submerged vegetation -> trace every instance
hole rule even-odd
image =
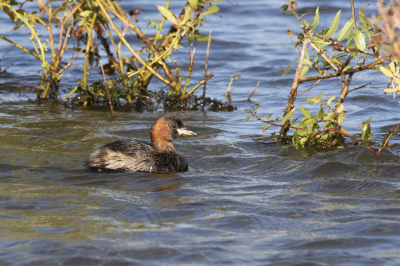
[[[137,18],[142,9],[138,9],[127,11],[123,10],[118,1],[112,0],[95,0],[79,1],[71,0],[57,1],[38,1],[38,12],[29,13],[23,9],[25,3],[30,1],[5,0],[0,2],[0,7],[16,25],[14,31],[27,27],[30,32],[31,47],[25,47],[0,34],[0,38],[29,54],[42,63],[42,76],[40,88],[37,93],[37,98],[42,99],[57,96],[62,75],[74,62],[79,57],[83,58],[82,76],[77,85],[64,99],[71,97],[75,93],[79,94],[73,98],[72,104],[79,105],[94,105],[109,101],[118,106],[130,105],[134,107],[138,102],[144,102],[154,94],[147,90],[151,81],[154,77],[166,85],[168,93],[162,95],[174,100],[181,99],[181,105],[195,106],[211,104],[214,100],[205,97],[205,83],[215,75],[207,72],[207,61],[205,77],[190,87],[190,80],[195,52],[189,51],[189,57],[190,67],[186,78],[180,75],[178,67],[172,67],[168,64],[169,56],[175,51],[182,48],[181,42],[186,36],[190,43],[194,40],[211,42],[211,35],[201,35],[199,31],[203,23],[207,22],[207,16],[218,12],[219,8],[213,4],[222,0],[190,0],[186,2],[177,17],[169,8],[170,0],[163,6],[157,6],[160,13],[160,20],[152,20],[148,25],[157,29],[157,34],[152,38],[143,33],[137,25]],[[108,63],[103,67],[108,74],[117,74],[118,78],[109,81],[111,99],[107,100],[107,94],[103,87],[97,82],[88,85],[87,76],[99,62],[100,58],[99,52],[101,48],[107,53]],[[146,47],[134,48],[127,40],[126,36],[127,32],[133,32]],[[202,102],[193,93],[203,84]],[[44,30],[48,33],[48,41],[37,32]],[[71,59],[67,60],[65,56],[67,49],[72,49]],[[166,34],[162,35],[163,29],[167,24],[171,25]],[[123,57],[122,53],[127,50],[131,53],[132,57]],[[55,38],[54,30],[59,31],[59,38]],[[163,71],[163,75],[159,74],[159,69]],[[139,56],[144,53],[148,56]],[[218,101],[218,106],[223,104]]]
[[[400,81],[398,61],[400,54],[398,29],[400,29],[399,16],[399,1],[392,0],[384,9],[382,2],[378,1],[379,16],[368,19],[363,10],[368,5],[358,8],[358,16],[356,16],[353,0],[350,0],[352,18],[342,26],[336,38],[334,36],[340,24],[341,9],[337,13],[326,30],[318,28],[321,11],[318,6],[314,12],[303,12],[296,1],[290,0],[288,4],[281,7],[285,14],[295,16],[299,21],[301,32],[294,32],[290,28],[287,32],[299,56],[288,66],[283,75],[287,74],[292,66],[298,61],[294,79],[282,119],[278,123],[278,119],[270,120],[271,115],[263,119],[258,116],[256,112],[258,105],[252,110],[247,110],[250,114],[247,119],[253,117],[266,124],[263,129],[264,133],[271,125],[281,128],[278,135],[272,134],[276,139],[284,143],[291,142],[296,148],[303,148],[308,146],[333,147],[339,147],[343,145],[346,139],[352,139],[356,145],[369,145],[373,134],[370,130],[371,117],[361,124],[361,133],[350,135],[342,125],[346,115],[344,103],[348,94],[356,90],[368,87],[369,83],[357,88],[349,89],[354,74],[364,71],[380,71],[389,78],[388,85],[384,90],[384,94],[389,93],[400,94]],[[306,98],[307,103],[319,104],[320,110],[315,114],[310,114],[308,108],[298,105],[303,116],[297,123],[297,119],[291,119],[296,109],[294,105],[299,91],[308,91],[315,87],[321,80],[340,77],[341,81],[340,89],[337,93],[340,97],[333,95],[328,98],[323,98],[324,93],[312,98]],[[299,90],[299,85],[307,82],[315,82],[310,88],[305,90]],[[310,24],[304,16],[311,13],[315,15]],[[305,76],[311,68],[315,74],[311,76]],[[289,129],[295,130],[293,136],[287,136]],[[297,37],[297,41],[292,40],[293,36]],[[320,19],[327,19],[325,16]],[[389,138],[394,134],[389,134]]]

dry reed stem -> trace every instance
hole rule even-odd
[[[396,131],[400,126],[400,123],[394,130],[394,131],[390,133],[388,137],[386,139],[382,147],[378,150],[377,154],[379,155],[379,154],[383,147],[384,148],[386,146],[389,140],[394,134]]]
[[[190,82],[190,78],[193,70],[193,65],[196,49],[195,47],[192,54],[189,46],[188,49],[190,61],[188,72],[187,78],[184,86],[182,96],[185,97],[186,91],[188,86]]]
[[[216,73],[212,72],[205,78],[204,78],[198,83],[187,93],[185,97],[187,97],[191,95],[196,90],[207,80],[210,80],[215,74]]]
[[[260,83],[260,81],[258,81],[258,82],[251,94],[249,96],[247,100],[245,101],[250,101],[251,96],[254,94]]]
[[[208,61],[209,53],[211,38],[211,32],[210,30],[209,34],[207,50],[206,56],[205,67],[204,81],[203,94],[203,98],[205,98],[206,92],[206,85],[207,77]]]
[[[100,61],[100,67],[101,65],[102,72],[104,79],[104,83],[108,98],[110,107],[111,115],[112,113],[112,118],[116,117],[115,116],[115,115],[112,104],[110,97],[110,96],[107,84],[105,75],[102,63]]]

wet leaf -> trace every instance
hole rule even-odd
[[[340,18],[341,10],[339,10],[334,18],[331,23],[329,27],[327,32],[325,33],[324,37],[327,39],[331,38],[333,36],[337,29],[339,24]]]
[[[338,41],[341,41],[346,38],[349,34],[351,30],[354,26],[354,21],[352,17],[343,27],[340,31],[338,35]]]

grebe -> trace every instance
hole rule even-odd
[[[182,154],[176,150],[172,143],[172,141],[181,135],[195,135],[197,134],[186,129],[183,124],[182,120],[171,114],[165,114],[158,118],[153,125],[150,133],[151,143],[138,140],[119,140],[103,146],[93,152],[85,164],[85,166],[92,170],[110,170],[136,172],[171,173],[184,171],[188,171],[188,163]]]

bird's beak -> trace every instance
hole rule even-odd
[[[178,128],[177,130],[180,135],[197,135],[196,133],[186,129],[187,128]]]

